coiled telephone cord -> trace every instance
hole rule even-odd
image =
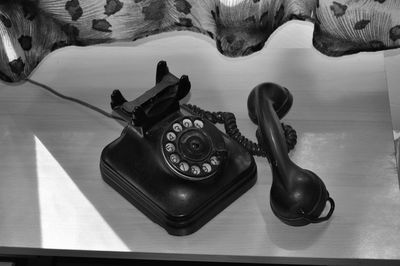
[[[248,150],[252,155],[262,157],[267,157],[266,151],[259,144],[254,142],[243,136],[238,128],[235,115],[230,112],[212,112],[204,110],[199,107],[195,105],[189,104],[182,104],[187,108],[193,113],[215,124],[217,123],[224,124],[225,130],[228,136],[235,140]],[[282,123],[281,124],[284,133],[288,150],[288,152],[294,148],[297,142],[297,134],[295,130],[289,125]]]

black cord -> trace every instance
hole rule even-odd
[[[29,82],[44,89],[53,94],[63,99],[77,103],[83,106],[93,110],[109,118],[110,118],[127,123],[126,122],[123,118],[119,117],[120,116],[113,115],[103,110],[84,101],[71,97],[65,95],[60,93],[48,86],[38,82],[30,79],[25,80]]]
[[[228,135],[239,143],[254,156],[267,157],[267,154],[260,144],[255,143],[242,135],[237,126],[236,119],[234,114],[229,112],[212,112],[206,111],[202,109],[195,105],[189,104],[185,104],[183,105],[193,113],[215,124],[217,123],[224,124],[225,130]],[[288,152],[294,148],[297,142],[297,134],[295,130],[289,125],[282,123],[281,124],[284,133],[288,150]]]

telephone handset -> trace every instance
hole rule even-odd
[[[257,169],[253,155],[268,157],[271,162],[270,149],[266,148],[264,142],[259,140],[260,144],[255,143],[242,136],[237,127],[235,117],[232,113],[224,112],[211,113],[189,104],[180,105],[179,101],[187,95],[191,86],[188,76],[177,77],[170,73],[165,60],[157,64],[156,85],[133,101],[127,101],[117,89],[111,96],[111,106],[114,112],[128,122],[120,137],[105,147],[101,155],[100,169],[104,180],[152,220],[164,228],[172,235],[186,235],[195,232],[255,184],[257,177]],[[285,154],[296,145],[296,133],[290,126],[275,121],[284,143]],[[284,102],[278,102],[272,107],[281,119],[290,108],[292,103],[291,94],[286,89]],[[222,123],[225,127],[226,134],[222,132],[213,124]],[[257,121],[257,114],[250,113],[253,121]]]
[[[290,159],[287,153],[286,143],[281,127],[277,126],[279,119],[283,117],[288,111],[291,105],[291,98],[287,96],[290,94],[287,89],[272,83],[264,83],[255,87],[251,92],[247,101],[249,116],[254,123],[258,125],[256,136],[259,143],[266,152],[273,175],[273,180],[270,192],[270,202],[271,208],[275,215],[283,222],[292,226],[301,226],[313,223],[317,223],[328,220],[331,216],[335,208],[335,204],[323,182],[316,174],[309,170],[301,168]],[[324,217],[320,217],[324,210],[328,201],[331,207],[328,212]]]

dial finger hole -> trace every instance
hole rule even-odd
[[[200,128],[200,129],[204,127],[204,125],[203,121],[197,119],[197,120],[194,121],[194,124],[196,128]]]
[[[174,152],[176,150],[175,145],[171,143],[167,143],[165,146],[165,150],[170,153]]]
[[[182,125],[178,123],[174,123],[173,126],[173,130],[178,133],[182,131],[183,130]]]
[[[188,128],[193,126],[193,124],[191,120],[189,119],[184,119],[183,122],[182,121],[184,127]]]
[[[191,166],[191,173],[194,175],[200,175],[201,171],[200,167],[196,165],[192,165],[194,166]]]
[[[166,136],[169,141],[175,141],[176,139],[176,134],[172,132],[168,132]]]
[[[172,154],[170,157],[170,161],[173,163],[179,163],[180,161],[180,156],[176,154]]]
[[[209,163],[206,163],[202,164],[202,170],[206,173],[210,173],[212,171],[212,167]]]
[[[187,172],[189,169],[189,164],[186,162],[181,162],[179,165],[179,169],[184,172]]]
[[[220,163],[220,161],[217,156],[212,156],[210,159],[211,164],[215,166],[218,166]]]

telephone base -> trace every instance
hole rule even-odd
[[[192,234],[198,230],[252,187],[256,182],[256,168],[254,168],[245,176],[243,176],[240,183],[235,183],[207,205],[194,216],[190,217],[184,217],[180,220],[172,219],[170,214],[161,212],[160,206],[154,206],[150,198],[143,197],[140,192],[134,188],[127,186],[127,182],[124,178],[114,171],[111,170],[106,164],[102,164],[101,168],[103,180],[149,218],[154,222],[164,228],[170,235],[181,236]]]
[[[182,236],[194,233],[254,185],[256,181],[257,168],[253,157],[248,150],[237,141],[221,131],[207,118],[194,114],[191,109],[179,104],[179,100],[186,96],[191,88],[188,77],[184,75],[179,79],[169,72],[165,61],[160,61],[157,66],[156,86],[149,90],[133,101],[127,102],[119,92],[113,93],[112,100],[113,110],[128,122],[120,137],[109,144],[102,151],[100,163],[102,178],[112,187],[153,221],[163,227],[169,234]]]

